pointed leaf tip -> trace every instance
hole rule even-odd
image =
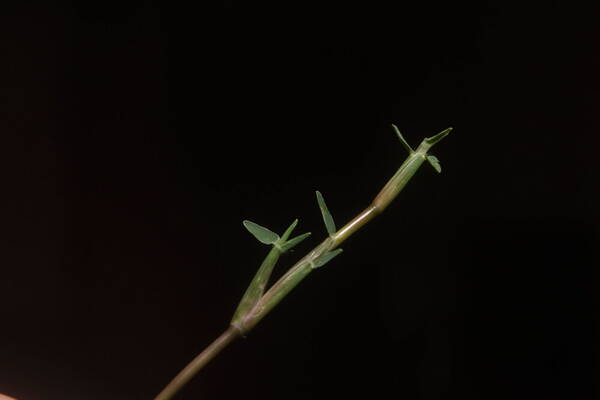
[[[278,235],[270,230],[255,223],[248,220],[244,220],[243,223],[244,226],[256,239],[265,244],[272,244],[276,242],[280,239]]]
[[[441,173],[441,165],[439,161],[436,156],[430,155],[426,157],[429,162],[438,173]]]
[[[434,145],[448,135],[453,129],[452,127],[449,127],[437,134],[432,137],[424,139],[430,145]]]
[[[281,242],[283,242],[287,241],[287,240],[297,225],[298,223],[298,219],[295,219],[292,223],[286,230],[283,234],[281,238]]]
[[[282,252],[289,250],[294,247],[305,239],[311,235],[311,234],[312,233],[309,232],[302,234],[295,237],[284,243],[281,247]]]
[[[333,235],[336,231],[335,223],[332,216],[327,207],[322,194],[318,191],[316,191],[316,194],[319,207],[321,211],[322,215],[327,231],[329,235]]]

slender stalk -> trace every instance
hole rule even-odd
[[[154,400],[169,400],[199,371],[222,350],[241,334],[231,325],[226,331],[221,334],[218,338],[188,364],[159,394]]]
[[[295,287],[313,270],[315,261],[324,254],[333,250],[385,209],[401,191],[427,158],[427,152],[432,145],[431,141],[439,135],[433,138],[425,139],[416,150],[411,152],[407,158],[375,198],[371,204],[343,227],[331,235],[299,261],[267,291],[244,321],[243,325],[246,332],[250,330],[267,314]],[[447,131],[442,131],[443,136],[447,135]],[[434,143],[442,139],[438,138]]]
[[[333,256],[330,252],[379,214],[390,204],[426,160],[440,173],[441,169],[437,158],[427,155],[429,149],[447,135],[451,131],[451,127],[432,137],[424,139],[417,149],[413,151],[394,125],[399,138],[409,153],[408,157],[367,208],[336,232],[330,215],[319,192],[317,194],[329,235],[328,237],[288,270],[260,299],[255,300],[263,291],[272,267],[279,257],[279,248],[273,248],[257,274],[257,278],[252,282],[228,329],[176,376],[170,383],[154,400],[168,400],[207,363],[236,337],[247,333],[257,324],[294,288],[313,270],[324,263]]]
[[[247,289],[232,319],[230,324],[238,329],[242,329],[240,324],[248,310],[252,309],[263,293],[272,270],[281,255],[281,250],[274,246],[268,254],[258,271],[255,278]]]

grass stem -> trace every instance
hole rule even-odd
[[[236,338],[241,334],[234,327],[230,326],[227,330],[222,333],[218,338],[188,364],[156,397],[155,400],[169,400],[199,371],[222,350],[226,347]]]
[[[280,247],[274,247],[266,258],[243,298],[240,306],[235,314],[230,327],[218,338],[183,369],[154,400],[169,400],[199,371],[215,356],[235,338],[248,332],[257,324],[294,288],[313,270],[323,265],[334,256],[331,252],[343,242],[381,212],[393,201],[426,159],[438,173],[441,169],[438,159],[428,154],[429,149],[447,135],[452,128],[447,129],[432,137],[424,139],[416,150],[412,149],[404,139],[396,127],[394,127],[402,143],[409,153],[408,157],[382,189],[369,206],[343,227],[336,231],[334,223],[321,194],[317,191],[317,196],[329,236],[294,265],[275,283],[263,294],[272,269],[280,254]],[[250,222],[250,228],[264,244],[274,243],[278,236],[265,228]],[[297,221],[297,219],[284,235],[286,240]]]

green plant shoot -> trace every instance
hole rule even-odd
[[[413,176],[425,160],[440,174],[442,165],[435,156],[428,154],[431,147],[448,135],[452,128],[448,128],[434,136],[424,139],[414,151],[394,124],[392,126],[402,145],[409,153],[407,158],[367,208],[338,230],[320,192],[316,192],[317,200],[328,234],[326,238],[292,266],[279,280],[266,290],[271,273],[281,254],[295,246],[308,237],[310,233],[302,234],[288,240],[298,221],[297,219],[289,226],[281,237],[273,231],[247,220],[242,223],[250,233],[259,241],[272,247],[251,282],[237,308],[228,329],[183,369],[154,400],[169,400],[200,370],[217,354],[237,337],[245,335],[269,313],[295,287],[314,270],[325,265],[342,252],[338,246],[377,215],[383,212]]]

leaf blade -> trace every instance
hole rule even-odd
[[[405,148],[409,154],[412,154],[414,151],[409,144],[405,139],[398,128],[395,124],[392,124],[392,126],[396,133],[400,141]]]
[[[298,219],[295,219],[292,223],[286,230],[281,237],[281,242],[284,243],[285,243],[297,225],[298,221]]]
[[[425,142],[431,146],[432,146],[441,140],[449,134],[453,129],[452,127],[449,127],[437,134],[432,137],[426,138],[424,140]]]
[[[282,252],[288,251],[290,249],[294,247],[305,239],[311,235],[311,231],[306,233],[302,234],[295,237],[284,243],[281,247]]]
[[[248,220],[244,220],[243,223],[244,227],[258,240],[263,243],[268,245],[276,242],[280,239],[278,235],[267,228],[261,226],[253,222]]]
[[[316,191],[317,200],[321,211],[322,215],[327,231],[330,236],[334,234],[336,230],[335,224],[332,216],[327,207],[324,199],[322,195],[319,191]]]
[[[432,166],[438,173],[441,173],[442,170],[441,165],[439,161],[436,157],[432,155],[428,155],[427,158],[428,161]]]

